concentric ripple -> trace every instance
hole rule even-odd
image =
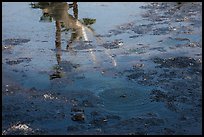
[[[152,102],[150,101],[149,96],[149,91],[144,89],[128,88],[115,88],[113,89],[109,89],[104,91],[100,93],[99,94],[103,102],[104,108],[109,111],[118,113],[119,114],[134,114],[135,115],[143,113],[152,112],[158,109],[160,105],[158,103]]]

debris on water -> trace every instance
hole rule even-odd
[[[50,94],[45,94],[42,96],[46,99],[52,99],[50,100],[55,99],[57,98]]]
[[[12,48],[12,45],[2,45],[2,50],[7,50]]]
[[[131,23],[126,23],[121,25],[117,27],[119,30],[125,30],[130,29],[136,24],[133,22],[129,22]]]
[[[98,118],[91,121],[90,120],[90,124],[95,125],[93,126],[99,127],[103,126],[109,121],[104,117],[100,117]]]
[[[153,30],[153,35],[164,35],[170,33],[171,29],[170,31],[169,27],[164,27],[162,28],[157,28]]]
[[[116,57],[117,55],[116,54],[112,54],[111,57]]]
[[[133,69],[135,69],[139,68],[144,67],[144,64],[140,63],[142,64],[139,63],[134,65],[133,64]]]
[[[103,47],[107,49],[112,49],[121,48],[119,47],[123,46],[123,44],[122,40],[118,39],[117,39],[112,42],[107,42],[101,45]]]
[[[82,103],[83,106],[88,107],[93,107],[94,106],[90,100],[83,100]]]
[[[148,49],[144,46],[141,46],[143,47],[133,48],[128,50],[128,53],[133,53],[142,54],[146,53],[146,49]]]
[[[143,36],[141,35],[137,34],[139,35],[134,35],[128,37],[133,39],[136,38],[140,36]]]
[[[6,62],[6,63],[10,65],[14,65],[19,64],[23,62],[29,63],[31,60],[31,58],[30,58],[24,57],[26,58],[19,58],[16,60],[10,60]]]
[[[120,30],[110,30],[108,35],[106,36],[108,36],[111,35],[109,36],[114,35],[118,35],[122,33],[124,33]]]
[[[11,61],[12,60],[5,62],[10,65],[20,64],[20,63],[24,61],[22,60],[13,60]]]
[[[29,39],[20,39],[10,38],[12,39],[7,39],[3,40],[3,43],[6,45],[18,45],[26,43],[30,41]]]
[[[175,40],[182,41],[186,41],[190,42],[191,41],[187,38],[175,38]]]
[[[151,48],[148,50],[157,50],[161,52],[165,52],[168,51],[163,48],[165,47],[154,47],[156,48]]]
[[[58,78],[62,78],[62,73],[58,71],[57,72],[51,75],[50,76],[50,80],[52,80]]]

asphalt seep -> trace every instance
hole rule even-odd
[[[83,90],[77,91],[68,90],[64,91],[52,90],[38,90],[34,88],[29,89],[25,89],[20,86],[7,83],[3,84],[2,92],[4,96],[2,97],[4,104],[2,107],[2,117],[4,126],[2,130],[2,135],[35,134],[71,134],[75,135],[80,134],[105,134],[148,135],[163,134],[167,135],[182,134],[192,134],[195,126],[195,133],[200,133],[201,122],[202,118],[202,76],[202,59],[185,56],[178,56],[168,57],[155,56],[135,64],[130,68],[125,69],[124,71],[118,72],[113,69],[114,73],[119,77],[126,78],[128,82],[155,87],[145,93],[141,90],[126,88],[111,88],[102,92],[97,96],[90,91]],[[193,9],[200,8],[199,4],[190,4],[191,6],[183,7],[179,4],[173,6],[169,3],[152,3],[140,8],[149,10],[141,16],[152,23],[148,24],[140,25],[134,22],[128,23],[119,26],[115,29],[110,30],[107,35],[100,35],[97,37],[106,37],[117,36],[124,33],[128,33],[131,39],[137,38],[146,35],[165,35],[175,31],[176,33],[189,34],[193,34],[193,28],[184,26],[177,28],[174,25],[169,27],[165,26],[173,20],[175,24],[189,21],[194,28],[199,21],[193,18],[197,12]],[[63,88],[62,82],[69,84],[65,79],[69,78],[74,79],[74,75],[81,66],[80,64],[76,64],[69,61],[59,61],[49,73],[51,82],[60,82],[59,87]],[[151,47],[151,45],[140,44],[135,48],[131,48],[125,53],[135,55],[142,55],[151,51],[157,50],[163,53],[167,52],[167,49],[161,46],[155,47]],[[179,42],[184,42],[184,44],[177,44],[174,48],[190,47],[193,48],[202,48],[202,43],[191,41],[191,38],[179,37],[169,39],[172,39]],[[118,49],[125,46],[122,39],[116,39],[112,41],[108,41],[100,46],[110,50]],[[19,45],[31,41],[27,39],[7,39],[3,41],[6,50],[11,45]],[[167,115],[161,116],[160,112],[154,113],[159,108],[147,108],[155,103],[156,105],[161,104],[166,110],[175,116],[173,120]],[[10,66],[20,64],[24,62],[29,63],[33,59],[25,57],[15,59],[6,59],[6,64]],[[77,43],[73,48],[80,51],[96,47],[89,41],[85,47],[82,43]],[[118,113],[133,112],[131,117]],[[87,80],[84,76],[77,78]],[[164,27],[158,27],[161,23]],[[151,65],[154,67],[149,67],[145,65]],[[178,10],[180,14],[175,14]],[[161,43],[166,40],[160,40]]]
[[[179,118],[177,120],[183,123],[200,123],[202,111],[201,102],[202,104],[202,91],[201,87],[202,77],[201,78],[202,72],[201,63],[200,59],[196,59],[189,57],[182,56],[184,57],[179,57],[163,58],[155,57],[151,59],[153,64],[156,66],[147,70],[144,69],[145,66],[142,64],[137,64],[133,66],[131,70],[125,70],[122,74],[126,76],[130,81],[138,83],[148,86],[154,86],[156,89],[151,90],[149,99],[153,102],[159,102],[163,103],[166,108],[172,112],[177,114]],[[174,129],[168,130],[168,128],[163,131],[166,133],[175,134],[182,131],[183,134],[187,134],[184,127],[181,129]],[[180,124],[175,124],[178,126]]]

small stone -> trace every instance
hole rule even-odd
[[[66,130],[71,131],[75,131],[79,130],[77,126],[70,126],[66,128],[68,129]]]
[[[125,94],[120,96],[121,98],[125,98],[127,96]]]
[[[183,115],[180,117],[181,122],[182,121],[188,120],[187,119],[187,117]]]
[[[71,119],[74,121],[84,121],[85,119],[85,115],[82,113],[76,113],[78,114],[74,114]]]
[[[167,135],[172,135],[176,132],[175,131],[169,128],[164,128],[164,133]]]
[[[89,107],[93,107],[92,101],[91,103],[89,100],[83,100],[82,104],[84,105],[82,106]]]
[[[133,68],[140,68],[144,66],[144,64],[137,64],[133,65]]]
[[[84,110],[82,108],[74,107],[71,109],[71,112],[84,112]]]
[[[98,113],[100,112],[94,111],[90,113],[92,114],[91,115],[95,116],[100,114]]]
[[[96,129],[97,132],[101,132],[102,130],[99,128]]]

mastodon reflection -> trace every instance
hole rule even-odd
[[[55,73],[51,75],[50,74],[50,79],[61,78],[63,74],[62,75],[62,70],[61,66],[62,62],[61,58],[62,54],[61,39],[61,34],[63,30],[61,29],[68,31],[72,30],[71,37],[67,42],[67,50],[72,51],[71,45],[74,41],[81,40],[83,37],[83,27],[81,23],[77,21],[78,15],[78,7],[77,2],[73,2],[72,4],[69,4],[65,2],[38,2],[36,3],[31,3],[32,7],[34,8],[38,8],[42,9],[42,13],[43,13],[40,19],[41,22],[52,22],[54,19],[55,23],[56,29],[55,45],[56,49],[56,53],[57,65],[53,68],[55,69]],[[73,8],[74,17],[68,13],[69,8],[70,9]]]
[[[31,4],[33,8],[38,8],[42,9],[42,11],[43,15],[41,16],[40,21],[49,22],[55,21],[56,31],[56,37],[55,41],[56,51],[56,57],[58,65],[58,67],[55,67],[56,71],[57,72],[50,76],[50,79],[57,78],[61,78],[62,74],[61,76],[62,71],[60,68],[62,51],[61,42],[61,33],[64,31],[71,33],[71,34],[70,38],[68,38],[66,46],[66,51],[68,51],[72,54],[76,54],[76,50],[72,49],[75,42],[77,42],[82,41],[83,45],[89,42],[90,41],[87,34],[89,33],[94,36],[97,34],[94,31],[91,27],[91,25],[95,23],[97,19],[84,18],[80,20],[78,18],[78,7],[77,2],[72,2],[74,3],[69,4],[66,2],[36,2],[38,3],[33,3]],[[94,54],[93,49],[88,47],[89,46],[81,46],[84,48],[86,47],[89,51],[90,54],[93,61],[94,62],[96,62],[96,57]],[[114,59],[107,53],[107,54],[113,61],[114,66],[116,63]],[[73,15],[69,14],[68,10],[73,9]],[[100,39],[96,37],[95,38],[99,43]]]
[[[57,64],[58,64],[55,68],[55,73],[51,75],[50,74],[50,79],[59,78],[63,77],[62,76],[62,70],[60,65],[61,63],[62,48],[61,45],[61,34],[63,30],[62,29],[66,30],[67,31],[72,30],[71,37],[67,42],[67,50],[68,50],[72,51],[71,44],[75,41],[76,41],[80,40],[84,38],[83,29],[83,24],[81,23],[77,20],[78,16],[78,7],[77,2],[73,2],[72,4],[69,4],[65,2],[39,2],[37,3],[32,3],[32,7],[35,8],[41,8],[43,13],[43,14],[40,19],[40,21],[49,22],[55,21],[56,31],[56,40],[55,38],[56,54]],[[73,8],[74,17],[68,13],[69,8],[70,9]]]

